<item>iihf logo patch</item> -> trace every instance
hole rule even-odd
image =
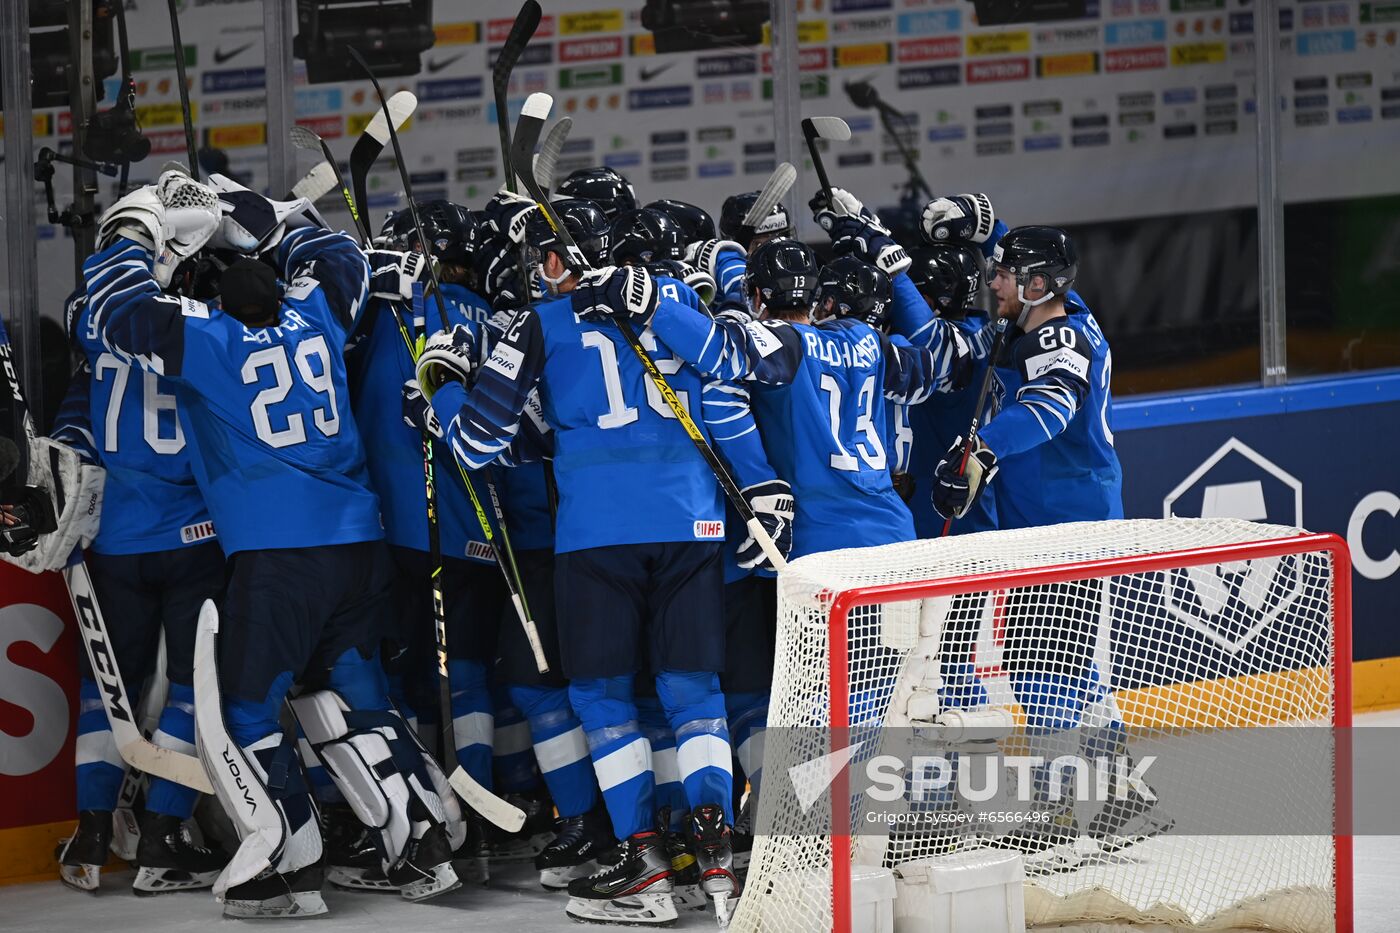
[[[725,534],[723,520],[695,520],[693,527],[693,531],[695,539],[706,540],[723,539]]]

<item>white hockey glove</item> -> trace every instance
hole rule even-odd
[[[218,196],[225,212],[218,229],[211,241],[216,247],[234,250],[246,255],[257,255],[276,247],[287,230],[289,221],[307,209],[310,205],[303,197],[289,201],[276,201],[266,198],[223,175],[215,173],[209,176],[209,186]]]
[[[165,231],[164,252],[174,254],[180,261],[193,255],[206,244],[218,229],[224,210],[216,193],[208,186],[194,180],[182,170],[170,169],[162,173],[156,185],[157,194],[165,208]]]
[[[479,352],[475,335],[468,326],[458,324],[450,331],[441,331],[428,338],[418,359],[416,369],[416,380],[428,400],[447,381],[452,380],[467,384],[473,371],[480,365]]]
[[[623,267],[608,266],[585,272],[570,295],[574,313],[584,320],[595,321],[614,319],[628,320],[635,328],[646,328],[656,308],[658,300],[654,281],[647,271],[639,267]]]
[[[123,237],[133,240],[155,254],[161,251],[165,237],[165,208],[157,193],[154,185],[145,185],[129,192],[109,207],[100,217],[97,232],[97,244],[99,249],[106,249],[116,238]]]
[[[995,223],[995,215],[989,196],[979,193],[972,193],[934,199],[927,204],[921,215],[921,228],[928,243],[937,243],[949,240],[960,240],[977,244],[983,243],[991,236]]]
[[[728,250],[736,251],[740,256],[746,256],[746,251],[739,243],[729,240],[700,240],[689,245],[686,250],[685,261],[697,269],[708,274],[712,279],[718,281],[719,275],[717,265],[720,252]]]
[[[443,440],[444,433],[440,422],[416,379],[405,380],[402,389],[402,414],[405,424],[410,427],[429,434],[437,440]]]
[[[830,231],[835,220],[839,218],[855,218],[864,220],[888,234],[888,231],[855,195],[841,188],[832,188],[829,201],[823,191],[819,191],[809,202],[814,218],[824,230]]]
[[[367,253],[370,269],[370,296],[394,302],[409,301],[413,299],[413,286],[417,283],[428,281],[428,257],[418,252],[402,252],[387,250],[372,250]]]
[[[987,485],[996,474],[998,467],[996,455],[978,438],[974,438],[974,446],[967,456],[964,468],[964,439],[960,436],[953,443],[935,469],[934,484],[931,496],[933,505],[938,514],[946,519],[959,519],[965,516]]]
[[[790,485],[778,478],[770,481],[745,488],[741,492],[763,528],[773,540],[780,553],[785,557],[790,553],[792,542],[792,525],[795,512],[795,504]],[[745,569],[757,567],[772,570],[771,563],[751,532],[739,546],[736,556],[739,567]]]
[[[833,239],[833,251],[836,256],[854,255],[878,267],[891,277],[907,270],[912,261],[907,253],[888,233],[870,226],[860,218],[838,218],[829,231]]]

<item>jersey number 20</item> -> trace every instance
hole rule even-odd
[[[251,414],[258,438],[273,448],[281,448],[305,442],[307,438],[303,415],[297,411],[286,416],[286,426],[276,430],[272,426],[269,408],[285,400],[291,391],[293,384],[287,347],[278,345],[259,350],[249,355],[240,371],[244,385],[254,385],[260,381],[259,369],[271,368],[275,381],[273,385],[258,392],[251,405]],[[298,343],[293,355],[296,369],[303,383],[313,391],[326,397],[326,407],[314,409],[313,416],[316,427],[322,435],[329,437],[337,435],[340,426],[329,352],[324,335]]]

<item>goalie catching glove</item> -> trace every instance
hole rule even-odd
[[[795,512],[795,504],[790,485],[779,478],[742,489],[741,494],[754,512],[760,524],[772,539],[779,552],[785,557],[789,554],[792,543],[792,525]],[[736,557],[739,567],[745,569],[758,568],[771,570],[775,569],[751,532],[739,546]]]
[[[973,446],[963,466],[965,442],[960,436],[954,442],[935,469],[934,484],[931,496],[934,509],[945,519],[960,519],[964,517],[999,469],[994,453],[975,436],[972,441]]]
[[[402,416],[406,425],[419,431],[427,433],[437,440],[442,440],[444,435],[440,422],[416,379],[408,379],[402,386]]]
[[[163,173],[156,184],[141,187],[125,195],[104,212],[98,224],[97,241],[100,248],[105,248],[119,237],[129,238],[151,251],[154,258],[153,274],[161,288],[169,287],[176,267],[204,246],[220,226],[223,209],[215,193],[182,171],[172,169]]]
[[[612,319],[629,321],[634,327],[645,328],[656,309],[658,298],[653,277],[643,268],[632,266],[621,267],[607,266],[583,273],[570,295],[574,313],[582,319],[595,322]]]
[[[428,400],[448,380],[467,384],[474,369],[481,364],[476,336],[470,328],[465,325],[458,324],[449,331],[440,331],[428,339],[419,354],[416,366],[416,380]]]
[[[982,244],[991,236],[995,225],[995,214],[989,197],[979,192],[933,199],[925,207],[921,216],[921,228],[928,243],[938,243],[953,240]]]

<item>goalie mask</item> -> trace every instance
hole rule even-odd
[[[1062,229],[1045,226],[1026,226],[1012,229],[998,242],[988,266],[988,273],[993,276],[999,270],[1004,270],[1016,280],[1018,299],[1026,310],[1044,303],[1057,296],[1063,297],[1072,289],[1077,273],[1077,254],[1072,241]],[[1042,296],[1033,300],[1026,297],[1026,290],[1036,276],[1044,279],[1046,292]]]
[[[882,332],[887,325],[892,297],[892,286],[889,276],[878,268],[854,256],[842,256],[829,263],[821,270],[816,300],[816,314],[820,317],[833,316],[855,318]]]

